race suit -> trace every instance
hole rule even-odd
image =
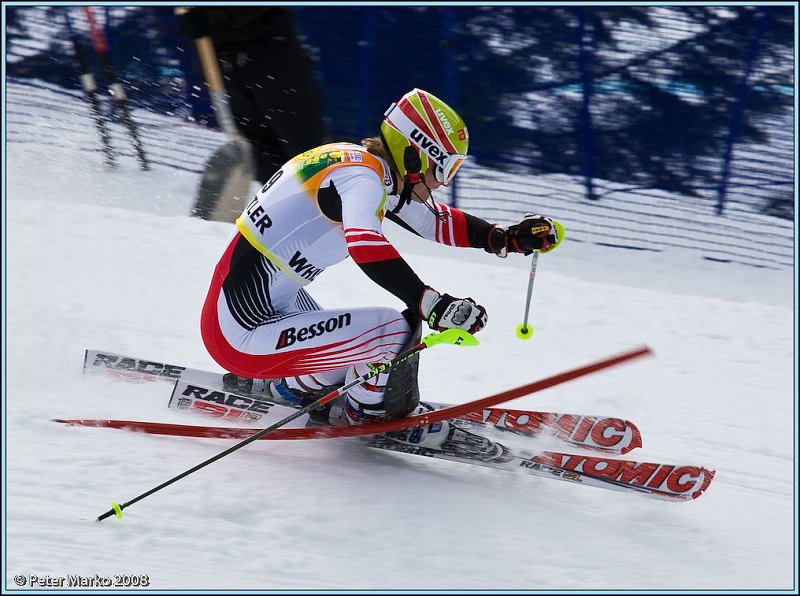
[[[391,359],[401,352],[412,331],[408,320],[396,309],[381,307],[323,309],[305,290],[324,270],[350,256],[368,277],[400,299],[417,316],[425,285],[385,237],[381,227],[386,216],[420,237],[452,246],[485,248],[493,225],[444,204],[434,203],[438,217],[422,203],[402,201],[397,193],[398,183],[386,162],[357,144],[337,143],[314,148],[291,159],[259,191],[236,221],[236,230],[216,267],[202,313],[201,330],[206,349],[219,365],[236,375],[252,378],[290,378],[293,387],[310,392],[349,381],[369,371],[367,364]],[[379,375],[348,392],[356,401],[379,410],[388,373]]]

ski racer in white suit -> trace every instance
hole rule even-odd
[[[467,155],[468,133],[464,122],[452,108],[431,94],[415,88],[386,110],[378,137],[363,140],[362,144],[336,143],[314,148],[291,159],[265,184],[236,221],[236,229],[218,264],[202,311],[201,330],[205,346],[219,365],[237,377],[256,380],[251,387],[258,389],[260,379],[272,380],[259,386],[271,396],[302,404],[369,371],[368,364],[393,359],[420,333],[420,318],[432,329],[461,328],[476,334],[488,323],[486,310],[470,298],[462,299],[440,292],[423,282],[385,237],[381,229],[386,218],[427,239],[452,246],[481,248],[504,258],[510,252],[550,251],[560,244],[564,227],[550,218],[531,214],[507,230],[432,199],[431,191],[450,182]],[[320,273],[349,256],[375,282],[400,299],[408,308],[402,313],[387,307],[323,309],[305,289]],[[402,371],[402,365],[349,390],[344,409],[348,422],[357,423],[407,415],[418,405],[415,364]],[[388,409],[384,399],[387,383],[403,385],[403,405]],[[447,425],[432,427],[419,440],[433,444],[443,439]]]

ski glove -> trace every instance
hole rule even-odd
[[[549,217],[527,213],[524,218],[517,224],[511,226],[506,230],[507,247],[509,251],[518,252],[529,255],[535,250],[544,253],[555,249],[561,242],[563,236],[559,232],[559,224]]]
[[[535,249],[541,252],[549,252],[559,245],[564,238],[564,226],[555,220],[543,215],[535,215],[528,213],[521,221],[505,230],[499,226],[493,226],[489,232],[489,236],[484,250],[505,259],[509,252],[520,252],[527,255],[531,254]]]
[[[471,333],[476,333],[486,325],[488,317],[485,308],[477,304],[470,298],[463,299],[455,298],[448,294],[441,295],[430,287],[426,286],[420,299],[419,306],[419,312],[430,328],[440,331],[451,328],[463,329]]]

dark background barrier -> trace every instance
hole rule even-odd
[[[440,96],[457,109],[469,126],[471,165],[526,175],[563,175],[580,182],[580,194],[587,203],[633,200],[657,203],[664,192],[678,195],[705,213],[758,212],[789,219],[794,218],[794,7],[787,4],[721,7],[481,6],[292,6],[302,41],[312,56],[325,99],[326,116],[333,139],[356,141],[375,133],[384,109],[415,85]],[[216,126],[192,42],[181,34],[172,6],[96,6],[97,19],[103,24],[119,74],[135,107]],[[89,34],[78,7],[7,7],[7,76],[40,79],[74,89],[80,85],[64,19],[69,17],[80,36]],[[468,187],[455,187],[452,202],[470,194]]]

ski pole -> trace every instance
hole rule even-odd
[[[132,139],[135,152],[143,170],[149,170],[150,166],[139,135],[137,126],[131,115],[126,93],[123,86],[118,80],[117,73],[110,55],[110,50],[104,35],[96,21],[91,6],[84,6],[83,10],[90,28],[92,43],[95,51],[102,59],[115,104],[121,109],[123,121]]]
[[[67,8],[63,7],[62,12],[72,44],[73,50],[79,70],[81,84],[84,94],[90,105],[90,110],[103,146],[107,165],[115,166],[115,153],[111,141],[110,135],[97,94],[97,89],[94,75],[89,71],[83,47],[72,25]]]
[[[251,443],[307,413],[334,400],[355,386],[359,385],[399,364],[425,349],[435,345],[444,344],[471,346],[479,345],[477,339],[466,331],[458,329],[448,329],[439,333],[433,333],[422,339],[420,343],[403,352],[393,359],[380,364],[370,366],[370,371],[339,388],[330,392],[307,406],[268,427],[261,430],[222,452],[187,470],[165,482],[149,490],[122,504],[112,502],[110,509],[97,518],[98,522],[113,515],[122,518],[122,510],[135,503]]]
[[[532,293],[538,261],[539,251],[533,251],[527,294],[524,318],[523,323],[516,328],[516,333],[519,338],[524,340],[531,339],[533,332],[533,328],[528,326],[528,319],[532,297]]]

